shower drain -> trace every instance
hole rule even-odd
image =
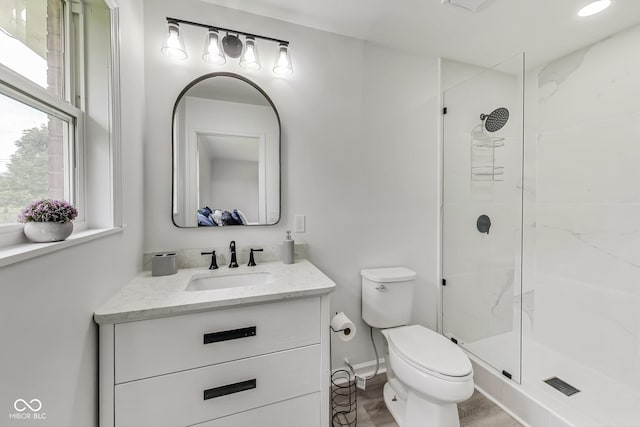
[[[567,396],[571,396],[581,391],[574,387],[557,377],[553,377],[543,381],[546,383]]]

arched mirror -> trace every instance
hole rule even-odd
[[[201,77],[190,83],[179,95],[173,110],[173,182],[172,215],[174,224],[179,227],[216,227],[238,225],[275,225],[280,219],[280,120],[274,105],[265,92],[254,83],[240,76],[229,73],[213,73]]]

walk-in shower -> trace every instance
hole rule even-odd
[[[636,184],[640,181],[640,103],[634,94],[640,93],[640,60],[636,52],[640,42],[640,27],[634,27],[572,54],[538,65],[525,67],[522,54],[494,68],[484,69],[451,61],[443,61],[443,180],[442,251],[442,334],[456,340],[476,361],[476,383],[533,426],[639,426],[640,420],[640,193]],[[483,233],[485,221],[477,221],[483,215],[490,218],[491,233]],[[525,403],[515,404],[516,395],[526,398]]]

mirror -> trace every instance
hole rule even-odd
[[[214,227],[236,225],[272,225],[278,223],[280,216],[280,120],[274,105],[265,92],[252,82],[241,76],[229,73],[213,73],[201,77],[190,83],[179,95],[173,110],[173,179],[172,216],[174,224],[179,227]]]

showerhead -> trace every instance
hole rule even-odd
[[[495,132],[499,130],[505,126],[509,118],[509,109],[502,107],[496,109],[489,114],[481,114],[480,119],[486,123],[484,123],[485,129],[489,132]]]

